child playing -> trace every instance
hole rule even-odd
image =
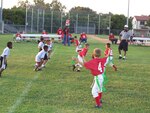
[[[88,43],[85,43],[85,47],[79,52],[78,56],[78,60],[83,63],[83,59],[86,55],[88,51],[89,45]],[[78,69],[75,71],[80,72],[80,68],[82,68],[82,65],[80,63],[76,63],[78,64],[75,64],[74,68],[73,66],[73,71],[74,71],[76,67]]]
[[[7,42],[7,46],[3,51],[3,52],[0,57],[0,78],[2,73],[7,67],[7,57],[8,57],[10,53],[10,49],[12,49],[12,42]]]
[[[45,67],[45,66],[48,61],[49,58],[50,60],[50,56],[52,52],[53,46],[54,38],[50,39],[52,40],[48,40],[47,39],[46,44],[48,47],[48,51],[44,58],[44,61],[42,65],[42,68]]]
[[[77,36],[74,37],[75,41],[76,51],[77,52],[81,51],[82,48],[81,47],[80,42],[77,38]]]
[[[44,61],[44,58],[47,53],[48,49],[48,46],[46,45],[44,45],[43,50],[42,50],[36,55],[35,60],[36,64],[35,65],[35,69],[33,70],[38,71],[42,69],[42,67],[41,67]]]
[[[92,56],[93,59],[87,62],[83,57],[83,62],[82,62],[78,59],[73,59],[75,60],[82,65],[87,69],[91,71],[91,73],[94,77],[94,83],[92,87],[92,93],[94,99],[95,97],[96,106],[94,107],[99,108],[103,107],[102,106],[102,103],[100,101],[102,97],[102,93],[103,81],[104,80],[102,74],[103,74],[107,59],[107,57],[103,58],[100,58],[101,54],[101,50],[99,48],[95,48],[97,49],[94,49]]]
[[[38,44],[39,51],[41,51],[43,49],[44,43],[44,38],[42,37],[41,36],[40,41]]]
[[[104,53],[106,58],[107,56],[108,58],[107,64],[108,62],[112,68],[113,67],[115,71],[117,71],[117,67],[113,64],[113,52],[111,48],[110,49],[111,44],[109,43],[107,43],[105,47],[106,47],[106,49]]]

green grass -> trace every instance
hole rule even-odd
[[[8,68],[4,72],[2,78],[0,78],[0,113],[7,113],[11,112],[16,113],[101,113],[149,113],[150,111],[150,59],[150,47],[137,46],[129,45],[129,50],[127,54],[127,61],[119,61],[118,56],[117,45],[112,45],[113,50],[114,54],[114,61],[118,68],[118,72],[114,72],[111,67],[107,67],[107,76],[109,81],[106,86],[107,92],[103,93],[103,109],[94,109],[94,101],[91,95],[91,91],[90,86],[92,82],[93,78],[89,71],[84,69],[80,73],[72,72],[71,67],[71,57],[76,55],[74,46],[69,47],[59,44],[55,44],[53,56],[44,69],[40,72],[33,72],[34,64],[34,58],[38,51],[36,42],[22,42],[20,43],[13,43],[14,47],[11,51],[11,53],[8,59]],[[101,48],[104,52],[105,45],[97,41],[93,40],[89,38],[90,48],[86,59],[90,59],[93,49],[97,47]],[[4,48],[7,42],[13,39],[11,35],[0,35],[0,54]]]
[[[109,37],[109,35],[97,35],[97,37],[104,39],[108,39]],[[120,39],[118,38],[120,37],[115,35],[115,38]]]

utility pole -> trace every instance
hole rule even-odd
[[[129,25],[129,10],[130,4],[130,0],[128,0],[128,4],[127,17],[127,23],[125,24]]]

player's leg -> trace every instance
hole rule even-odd
[[[118,48],[119,55],[119,59],[122,59],[121,51],[123,48],[123,41],[121,41]]]
[[[1,62],[0,69],[0,78],[2,76],[2,72],[6,69],[7,65],[7,64],[4,63],[4,60],[2,56],[0,62]]]
[[[103,83],[103,79],[102,75],[97,75],[99,76],[95,76],[94,79],[95,80],[94,83],[92,90],[93,99],[94,97],[95,99],[96,105],[97,107],[101,107],[102,105],[102,103],[100,101],[102,97],[102,89]]]
[[[128,42],[126,42],[128,41],[124,42],[123,48],[124,54],[123,60],[127,59],[126,58],[126,53],[128,50]]]

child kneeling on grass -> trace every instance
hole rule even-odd
[[[13,46],[12,42],[7,42],[7,46],[3,51],[3,52],[0,57],[0,78],[2,73],[7,67],[7,57],[8,57],[10,53],[10,49],[12,49],[12,44]]]
[[[91,73],[94,77],[94,83],[92,87],[92,93],[94,99],[95,97],[96,106],[94,107],[99,108],[103,107],[102,106],[101,97],[102,99],[102,95],[103,79],[104,81],[102,74],[103,74],[107,59],[107,57],[101,58],[100,59],[101,54],[101,50],[99,48],[95,48],[97,49],[94,49],[92,56],[93,59],[89,61],[86,61],[83,57],[83,62],[81,62],[77,59],[75,58],[73,59],[82,65],[87,69],[91,71]]]
[[[47,55],[48,47],[47,45],[44,45],[43,50],[42,50],[37,54],[35,58],[35,62],[36,62],[34,71],[38,71],[42,69],[42,67],[41,67],[44,61],[44,57]]]

